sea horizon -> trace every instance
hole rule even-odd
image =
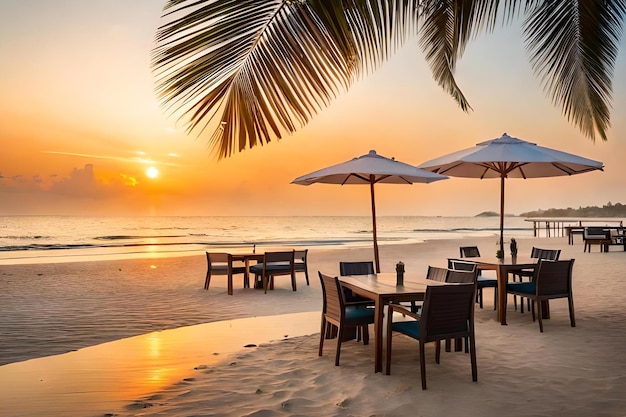
[[[247,251],[289,246],[300,247],[355,247],[372,245],[372,219],[368,216],[119,216],[22,215],[0,216],[0,264],[32,263],[146,257],[185,256],[202,253],[208,250]],[[426,240],[492,236],[497,237],[499,233],[499,218],[488,216],[457,217],[439,216],[379,216],[376,221],[379,245],[422,242]],[[504,229],[505,237],[533,237],[532,223],[520,217],[506,216]]]
[[[239,252],[248,252],[254,249],[261,251],[283,247],[358,247],[372,245],[372,219],[368,216],[135,216],[11,215],[0,217],[0,265],[31,263],[64,262],[115,259],[190,256],[213,250]],[[499,216],[377,216],[377,235],[379,245],[411,243],[442,239],[460,239],[492,236],[497,239],[499,232]],[[533,222],[524,217],[507,215],[504,222],[504,239],[534,237]],[[619,218],[588,219],[582,221],[605,221],[610,224],[624,220]],[[574,222],[580,219],[562,218],[564,222]],[[541,229],[538,237],[545,236],[545,229]]]

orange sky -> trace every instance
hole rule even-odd
[[[570,177],[506,181],[506,212],[516,214],[533,209],[625,203],[623,189],[626,147],[626,48],[622,47],[615,76],[612,124],[608,142],[592,142],[566,121],[545,96],[527,61],[518,26],[498,30],[495,34],[481,36],[470,45],[457,71],[457,78],[475,111],[465,115],[434,81],[418,47],[410,43],[379,70],[355,85],[294,135],[218,162],[208,151],[205,138],[185,135],[181,125],[161,108],[155,95],[149,59],[164,0],[69,1],[26,0],[0,3],[0,141],[0,214],[137,215],[369,215],[369,187],[322,185],[300,186],[288,184],[300,175],[376,150],[379,154],[417,165],[432,158],[507,134],[605,163],[605,171]],[[499,181],[452,178],[427,185],[384,185],[377,187],[377,215],[467,215],[499,210]],[[144,174],[149,165],[159,168],[160,175],[152,180]]]

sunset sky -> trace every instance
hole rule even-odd
[[[527,59],[519,26],[500,28],[471,42],[457,70],[457,79],[475,111],[465,114],[435,82],[415,40],[379,69],[343,93],[296,134],[218,162],[209,151],[206,138],[185,134],[183,124],[164,110],[155,94],[150,55],[165,0],[24,0],[0,4],[0,214],[125,215],[369,215],[369,187],[314,184],[307,187],[289,184],[297,176],[374,151],[413,165],[506,134],[605,163],[605,171],[568,177],[506,181],[506,212],[514,214],[535,209],[575,207],[625,202],[623,187],[626,170],[626,39],[623,39],[615,74],[612,125],[607,142],[585,138],[547,98]],[[454,178],[429,184],[377,186],[377,215],[448,215],[471,216],[482,211],[499,211],[499,181]],[[152,179],[145,172],[154,166],[160,173]]]

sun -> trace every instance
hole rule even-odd
[[[159,172],[157,168],[153,167],[148,167],[145,173],[148,177],[153,179],[157,177],[159,174]]]

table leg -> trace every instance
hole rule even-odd
[[[497,271],[498,291],[498,309],[497,313],[498,321],[503,325],[507,325],[506,320],[507,298],[506,287],[508,279],[508,272],[506,268],[499,266],[496,271]]]
[[[248,288],[250,287],[249,276],[249,265],[250,261],[246,256],[245,263],[244,282],[244,288]]]
[[[382,372],[383,352],[383,329],[384,309],[385,303],[380,298],[375,301],[375,321],[374,325],[375,331],[375,353],[375,360],[374,362],[375,372]]]

